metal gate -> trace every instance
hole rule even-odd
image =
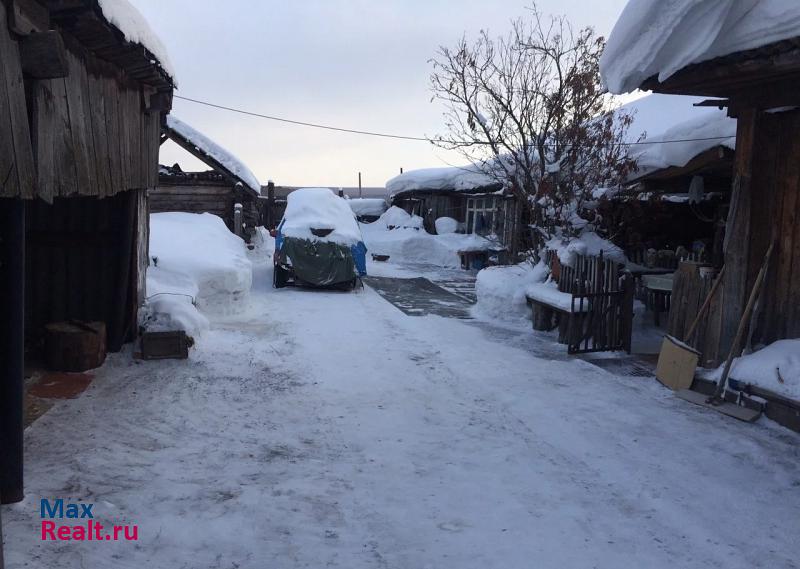
[[[573,354],[623,350],[630,353],[633,315],[634,285],[633,276],[625,270],[623,265],[604,258],[602,252],[599,257],[578,256],[573,267],[563,265],[560,270],[559,289],[572,295],[572,308],[568,324],[568,353]]]

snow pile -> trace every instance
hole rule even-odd
[[[800,35],[800,1],[791,0],[630,0],[612,31],[601,61],[601,71],[605,82],[611,93],[631,92],[655,74],[661,82],[686,66],[737,52],[755,48]]]
[[[451,268],[460,268],[459,251],[475,251],[490,250],[496,246],[487,239],[478,235],[453,233],[440,235],[432,235],[423,230],[408,228],[397,228],[389,230],[381,219],[374,223],[361,225],[365,244],[371,253],[390,256],[390,263],[414,263],[434,265]]]
[[[349,246],[354,245],[362,240],[361,232],[352,209],[348,205],[347,201],[337,196],[329,188],[301,188],[289,194],[287,200],[287,205],[284,215],[284,221],[281,225],[281,233],[287,237],[317,241],[332,242]],[[332,229],[332,233],[321,237],[313,234],[311,229]]]
[[[627,132],[626,141],[635,143],[644,135],[643,143],[631,147],[631,157],[637,160],[638,171],[632,174],[633,179],[663,168],[684,166],[693,158],[703,152],[720,145],[735,150],[737,121],[727,116],[726,111],[713,107],[693,107],[704,97],[652,94],[622,106],[619,110],[632,115],[633,121]],[[662,141],[678,141],[666,143]]]
[[[548,269],[544,263],[540,263],[534,266],[530,263],[523,263],[516,265],[492,267],[480,271],[477,276],[476,287],[477,303],[473,309],[473,315],[479,318],[487,320],[496,320],[508,323],[527,324],[530,319],[530,311],[527,306],[526,299],[526,291],[529,286],[542,282],[548,276]]]
[[[456,219],[448,217],[442,217],[435,220],[435,225],[436,233],[440,235],[454,233],[458,230],[459,223]]]
[[[167,118],[167,127],[172,130],[192,144],[200,151],[212,158],[225,168],[230,174],[239,180],[257,194],[261,193],[261,184],[249,168],[234,155],[192,127],[170,114]]]
[[[387,205],[385,199],[375,198],[355,198],[353,199],[348,199],[347,202],[356,216],[382,216],[387,209]]]
[[[469,165],[462,167],[452,167],[421,169],[406,172],[389,180],[386,184],[390,197],[406,192],[418,190],[463,191],[475,191],[479,190],[494,191],[500,190],[503,186],[497,180],[483,173],[477,165]]]
[[[421,229],[423,226],[423,219],[418,216],[409,214],[404,210],[396,206],[391,206],[375,223],[380,227],[388,229],[398,228],[405,229]]]
[[[571,238],[554,237],[545,244],[546,249],[556,251],[560,261],[564,265],[573,266],[577,256],[598,256],[602,252],[605,259],[609,259],[622,264],[627,264],[628,260],[623,251],[611,242],[601,237],[593,232],[586,232],[579,237]]]
[[[174,80],[176,76],[166,48],[160,39],[153,31],[144,17],[128,0],[97,0],[103,15],[108,22],[120,30],[128,42],[140,44],[148,50],[157,58],[158,62],[167,74]]]
[[[796,401],[800,401],[800,339],[792,339],[778,341],[758,351],[735,360],[731,373],[731,377],[741,382],[758,386]],[[721,375],[721,368],[717,371],[717,376]]]
[[[248,299],[252,281],[252,266],[246,255],[246,247],[242,240],[231,233],[219,217],[206,213],[200,214],[169,212],[150,215],[150,266],[147,273],[148,302],[144,315],[145,322],[149,330],[185,329],[190,335],[198,335],[208,328],[208,320],[200,311],[210,314],[228,314],[240,312]]]

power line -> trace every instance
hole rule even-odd
[[[273,116],[244,110],[174,94],[174,98],[218,109],[249,116],[291,124],[334,131],[362,135],[416,141],[435,142],[429,138],[391,134],[337,127]],[[736,138],[736,135],[712,137],[649,141],[625,142],[619,142],[619,146],[640,146],[664,144],[697,142],[714,141],[721,141]],[[488,145],[488,142],[475,141],[473,145]],[[548,147],[556,146],[552,144],[544,144]]]
[[[298,125],[329,130],[357,134],[389,138],[409,140],[431,142],[426,138],[391,134],[374,132],[343,128],[295,120],[262,114],[229,107],[178,95],[174,95],[175,98],[207,106],[241,114],[281,122]]]

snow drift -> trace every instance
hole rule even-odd
[[[800,3],[796,0],[630,0],[612,31],[601,60],[601,72],[607,87],[614,93],[631,92],[655,74],[661,82],[688,65],[755,48],[800,35]]]
[[[530,311],[527,307],[526,294],[528,287],[544,281],[548,274],[548,270],[544,262],[534,265],[530,263],[523,263],[516,265],[492,267],[480,271],[477,276],[476,287],[477,303],[473,309],[473,315],[484,320],[494,320],[506,323],[521,324],[529,324],[530,316]]]
[[[215,315],[236,313],[242,310],[248,298],[252,282],[252,266],[246,255],[246,248],[243,240],[231,233],[219,217],[207,213],[199,214],[171,212],[150,215],[150,253],[151,263],[147,273],[148,302],[143,317],[149,330],[185,329],[190,335],[198,335],[208,328],[207,314]]]
[[[746,356],[736,359],[731,371],[731,377],[741,382],[758,386],[797,401],[800,401],[800,339],[790,339],[778,341],[764,348]],[[718,379],[721,375],[722,367],[716,373]]]
[[[301,188],[289,194],[287,200],[287,205],[284,215],[284,221],[281,225],[281,231],[284,236],[293,238],[336,243],[341,245],[352,246],[363,240],[353,211],[345,200],[337,196],[329,188]],[[331,233],[322,237],[314,235],[310,229],[333,229]]]
[[[374,223],[361,225],[365,244],[372,254],[390,255],[390,262],[394,263],[398,262],[427,264],[453,268],[460,267],[459,251],[471,251],[482,250],[492,247],[492,242],[480,235],[451,233],[440,235],[432,235],[421,229],[422,219],[417,216],[412,216],[398,207],[392,207]]]

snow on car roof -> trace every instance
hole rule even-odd
[[[610,36],[601,61],[601,71],[605,84],[612,93],[631,92],[655,74],[661,82],[686,66],[742,51],[756,48],[800,35],[800,2],[795,0],[629,0]]]
[[[287,198],[287,205],[282,223],[280,227],[283,235],[294,238],[337,243],[343,245],[353,245],[363,240],[353,211],[345,200],[337,196],[329,188],[302,188],[292,192]],[[312,229],[334,229],[331,233],[323,237],[312,234]]]
[[[216,161],[227,173],[240,181],[256,193],[261,193],[261,184],[252,172],[239,158],[187,124],[170,114],[167,118],[167,128],[172,131],[192,145],[200,152]]]

